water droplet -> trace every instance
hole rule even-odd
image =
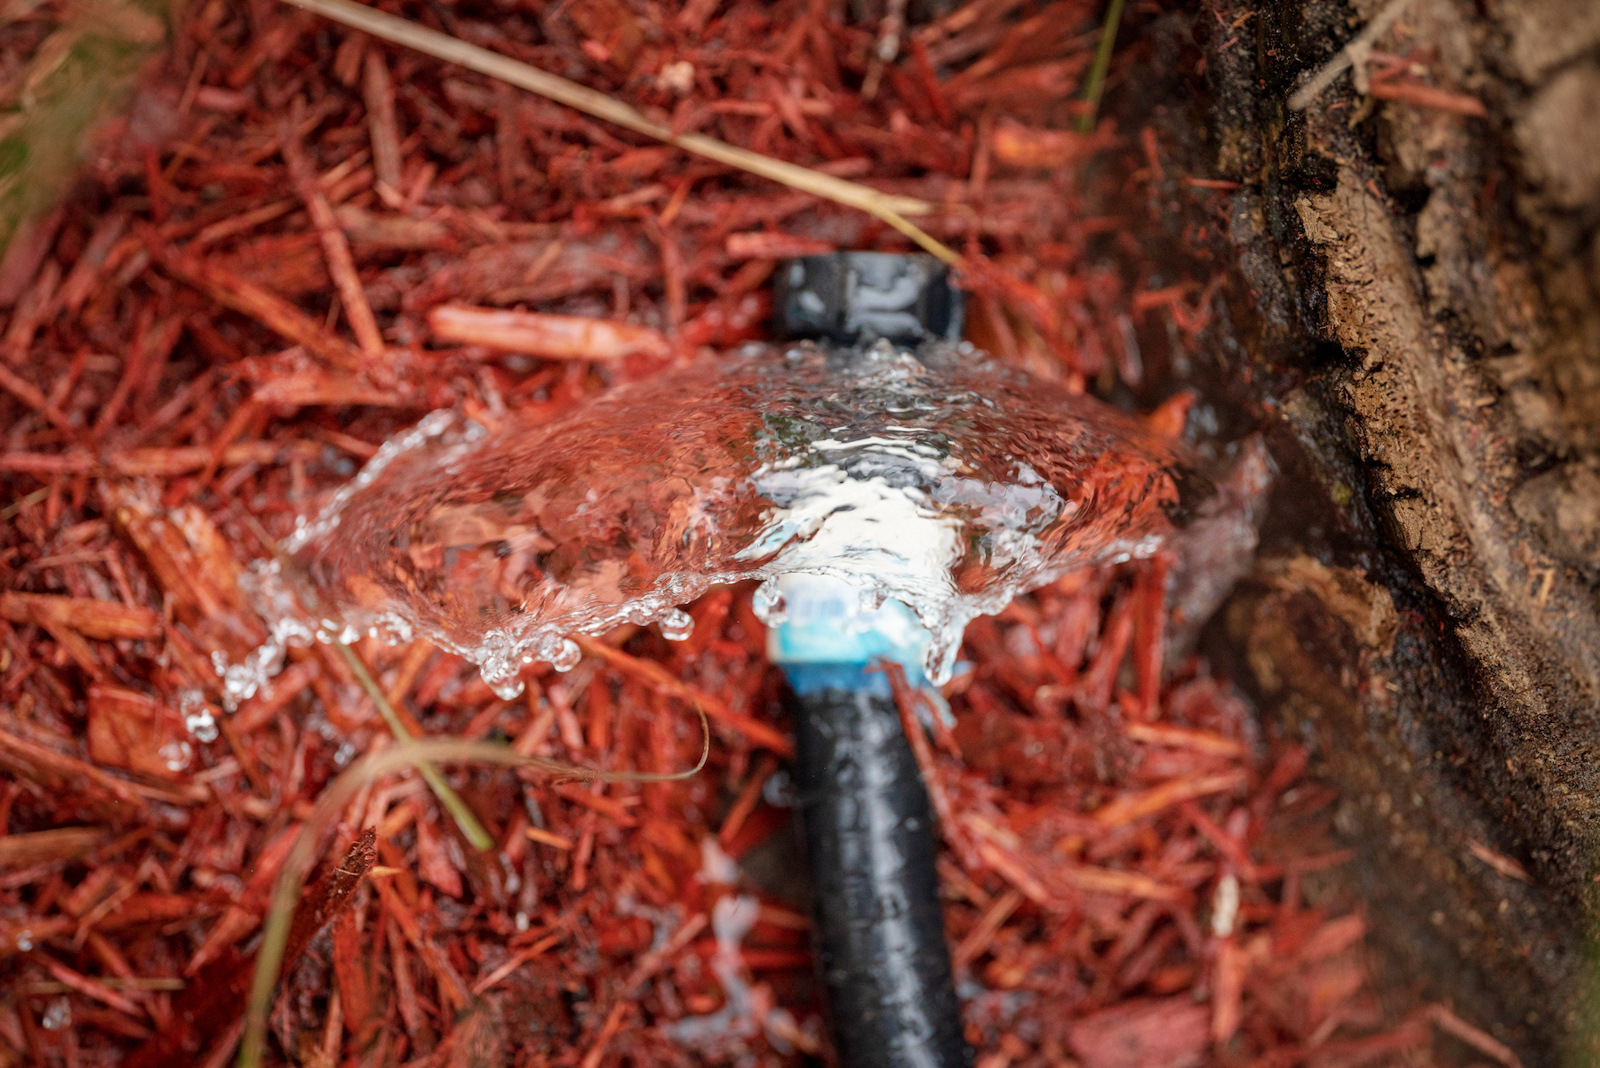
[[[760,585],[753,596],[752,607],[758,618],[768,626],[779,626],[785,621],[787,605],[776,578],[769,578]]]
[[[658,626],[663,637],[672,641],[682,641],[687,639],[692,635],[694,627],[694,620],[688,613],[679,609],[669,609],[661,615]]]
[[[206,702],[202,693],[197,690],[185,690],[180,697],[180,710],[183,715],[186,729],[199,743],[208,744],[216,740],[219,732],[212,709]]]
[[[722,849],[714,837],[702,838],[702,867],[699,874],[702,881],[709,884],[721,884],[731,886],[738,883],[740,876],[740,870],[737,862]]]
[[[193,753],[193,748],[188,742],[180,741],[173,741],[163,745],[158,749],[157,754],[162,760],[169,771],[178,772],[186,770],[192,761]]]
[[[787,770],[780,768],[767,779],[762,788],[763,801],[775,807],[784,808],[794,807],[797,799],[795,786]]]
[[[368,636],[389,645],[401,645],[413,640],[413,629],[407,621],[393,614],[387,614],[375,620],[367,629]]]
[[[72,1025],[72,1013],[70,1001],[65,997],[58,997],[50,1002],[41,1016],[40,1023],[44,1029],[52,1031],[64,1030]]]
[[[942,685],[952,677],[960,649],[965,620],[959,629],[947,627],[934,632],[931,640],[924,654],[924,672],[932,683],[936,686]]]
[[[492,679],[485,675],[484,679],[496,696],[505,701],[515,700],[524,692],[525,687],[520,678],[513,678],[509,680],[500,680]]]
[[[569,671],[577,666],[582,658],[581,650],[577,643],[569,639],[563,639],[554,655],[550,657],[550,664],[559,672]]]

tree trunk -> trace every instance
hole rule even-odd
[[[1361,848],[1357,871],[1394,973],[1451,1000],[1536,1065],[1600,1063],[1585,1007],[1595,986],[1586,968],[1600,873],[1600,473],[1600,5],[1591,0],[1415,0],[1377,46],[1410,62],[1385,84],[1344,74],[1300,113],[1287,108],[1287,95],[1344,46],[1384,4],[1215,2],[1203,17],[1209,121],[1204,148],[1216,175],[1242,183],[1231,204],[1231,237],[1244,283],[1234,305],[1252,326],[1242,367],[1263,384],[1285,473],[1258,571],[1227,608],[1228,639],[1263,701],[1319,744],[1324,772],[1344,790],[1340,825]],[[1455,94],[1444,98],[1405,88],[1418,83]]]

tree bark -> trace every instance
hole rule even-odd
[[[1292,726],[1318,740],[1324,772],[1344,789],[1340,825],[1362,849],[1358,872],[1391,966],[1472,1015],[1536,1065],[1600,1063],[1585,1007],[1595,987],[1584,963],[1595,923],[1600,847],[1600,244],[1600,5],[1588,0],[1415,0],[1377,46],[1413,63],[1400,77],[1483,104],[1485,116],[1370,95],[1366,70],[1345,74],[1299,113],[1285,98],[1375,16],[1381,3],[1219,1],[1205,15],[1210,161],[1219,176],[1237,181],[1230,234],[1242,279],[1237,306],[1251,306],[1248,367],[1265,384],[1278,454],[1287,468],[1262,562],[1227,610],[1228,635],[1255,690]]]

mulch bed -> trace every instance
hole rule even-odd
[[[280,538],[392,436],[432,409],[548,411],[712,348],[763,336],[774,258],[834,248],[909,249],[884,223],[663,146],[273,2],[196,0],[124,114],[103,130],[62,207],[16,238],[0,267],[0,962],[0,1065],[224,1065],[237,1045],[253,953],[274,877],[320,792],[354,758],[391,743],[373,704],[329,646],[297,650],[271,689],[227,710],[212,656],[239,662],[264,636],[239,574],[267,552],[255,525]],[[270,1062],[319,1065],[796,1063],[827,1054],[783,789],[787,735],[747,587],[699,600],[687,642],[630,627],[596,640],[573,672],[531,671],[524,697],[500,701],[465,663],[424,643],[358,648],[416,733],[490,739],[587,767],[664,772],[694,765],[702,743],[694,702],[719,706],[706,770],[674,783],[556,783],[524,771],[453,769],[448,776],[499,843],[472,850],[415,774],[369,783],[324,842],[321,872],[304,891],[271,1026]],[[1430,1063],[1436,1025],[1501,1061],[1486,1038],[1438,1006],[1386,1021],[1364,966],[1361,912],[1312,896],[1317,874],[1347,859],[1326,836],[1333,794],[1306,778],[1306,752],[1257,723],[1241,697],[1194,658],[1166,681],[1153,708],[1138,698],[1134,666],[1160,637],[1147,565],[1076,575],[968,628],[965,673],[947,688],[959,726],[920,755],[944,822],[943,887],[969,1037],[985,1066],[1077,1063],[1087,1068]],[[386,9],[611,93],[671,125],[944,206],[925,227],[969,256],[973,339],[1021,367],[1083,387],[1161,395],[1205,336],[1220,282],[1200,269],[1225,220],[1222,183],[1178,172],[1153,130],[1102,116],[1080,135],[1076,95],[1097,44],[1098,4],[979,0],[903,33],[893,62],[875,59],[884,25],[827,2],[385,3]],[[595,319],[577,336],[535,315],[518,354],[490,345],[471,309],[510,308]],[[1115,56],[1110,90],[1147,75],[1152,56],[1135,32]],[[20,15],[13,47],[34,47],[66,13],[48,2]]]

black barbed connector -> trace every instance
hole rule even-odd
[[[930,255],[868,252],[845,252],[791,259],[782,264],[775,275],[773,325],[775,335],[784,340],[812,339],[842,345],[869,344],[878,338],[910,348],[927,341],[960,339],[964,323],[964,296],[951,283],[947,266]]]

